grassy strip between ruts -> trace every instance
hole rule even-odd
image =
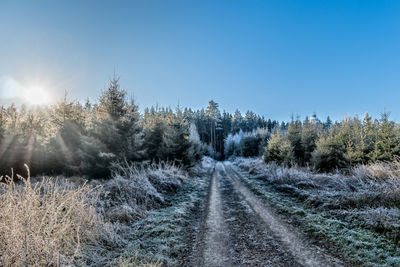
[[[197,228],[195,221],[197,219],[196,212],[202,210],[207,193],[209,178],[206,174],[201,177],[196,177],[185,183],[179,191],[173,198],[167,207],[149,212],[149,216],[142,220],[135,223],[133,227],[138,230],[133,232],[129,243],[121,257],[121,266],[136,266],[138,263],[145,264],[151,263],[157,266],[165,265],[170,266],[176,266],[185,254],[190,242],[187,237]]]
[[[264,199],[276,209],[279,213],[287,215],[296,222],[306,231],[322,243],[335,254],[343,256],[345,261],[350,264],[354,264],[366,266],[400,266],[400,247],[394,242],[375,232],[350,223],[341,221],[320,211],[317,211],[297,198],[283,192],[279,191],[266,181],[256,178],[247,172],[233,165],[235,171],[240,174],[242,180],[255,194]]]

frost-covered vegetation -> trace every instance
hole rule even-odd
[[[161,263],[168,266],[179,266],[186,257],[190,257],[198,229],[200,225],[201,214],[205,208],[205,201],[208,191],[209,179],[210,171],[212,171],[213,161],[209,158],[205,157],[201,165],[197,166],[195,171],[196,175],[182,186],[181,190],[170,199],[170,203],[164,208],[151,211],[145,219],[137,221],[134,225],[136,230],[129,239],[129,244],[125,249],[122,255],[122,259],[126,263],[133,259],[135,263],[140,262],[144,263],[151,262]]]
[[[344,119],[340,122],[333,123],[328,119],[326,123],[322,123],[317,119],[310,120],[306,119],[303,123],[299,120],[293,120],[285,130],[276,129],[272,134],[264,154],[264,158],[268,163],[273,161],[279,164],[284,164],[288,166],[309,166],[318,171],[329,172],[340,170],[350,171],[352,167],[362,164],[368,164],[374,162],[383,162],[395,160],[400,154],[400,126],[394,122],[389,120],[389,114],[385,111],[379,120],[374,120],[366,113],[365,117],[361,120],[357,117]]]
[[[352,168],[360,164],[368,164],[376,162],[391,162],[400,156],[400,126],[389,119],[389,114],[385,111],[379,120],[374,120],[366,113],[364,119],[346,117],[342,121],[333,123],[328,117],[327,122],[321,122],[315,115],[310,120],[307,116],[304,121],[292,119],[291,123],[274,124],[273,128],[268,127],[246,132],[241,131],[227,135],[225,142],[225,154],[227,158],[236,156],[249,157],[262,156],[266,162],[273,162],[287,166],[309,167],[320,172],[332,172],[339,171],[349,173]]]
[[[161,207],[167,203],[169,197],[177,192],[177,191],[188,178],[188,173],[180,167],[170,163],[137,164],[124,162],[124,163],[113,164],[111,179],[105,181],[97,180],[90,183],[102,185],[102,191],[99,202],[104,210],[107,218],[112,221],[129,222],[136,220],[144,216],[147,210]]]
[[[264,151],[264,148],[267,144],[268,140],[270,137],[270,130],[267,128],[259,128],[249,132],[244,132],[241,130],[237,133],[228,135],[225,141],[225,157],[229,158],[230,157],[240,156],[243,157],[252,157],[261,156]]]
[[[101,243],[101,236],[111,236],[112,232],[106,225],[95,209],[96,196],[94,192],[95,188],[91,188],[85,185],[77,187],[68,182],[43,178],[40,182],[32,183],[28,172],[27,178],[17,176],[21,183],[15,183],[13,177],[3,177],[4,182],[0,183],[1,189],[0,200],[0,261],[2,266],[41,265],[45,266],[56,265],[68,265],[83,261],[87,258],[95,258],[106,249]]]
[[[143,233],[141,224],[149,227],[152,220],[159,212],[159,220],[153,223],[152,232],[156,231],[156,226],[171,231],[163,234],[159,231],[157,234],[162,235],[166,246],[175,245],[180,252],[186,244],[185,234],[181,231],[193,213],[189,211],[203,196],[206,184],[204,172],[208,170],[207,158],[203,165],[192,168],[190,176],[185,170],[171,163],[149,164],[136,165],[128,163],[114,164],[111,178],[105,181],[95,180],[81,184],[81,179],[51,178],[31,179],[28,168],[27,179],[19,175],[17,181],[11,177],[2,177],[5,181],[1,183],[0,206],[0,244],[0,261],[2,266],[38,265],[43,266],[61,265],[96,266],[134,266],[151,263],[156,265],[163,261],[170,261],[166,254],[172,252],[167,249],[162,252],[146,247],[144,257],[143,246],[147,244],[138,240]],[[152,253],[165,254],[164,258],[152,256]],[[156,242],[157,237],[151,235],[152,243]],[[170,220],[168,225],[163,220]]]
[[[237,158],[234,163],[249,174],[246,179],[247,183],[259,194],[267,196],[280,209],[298,220],[315,236],[324,241],[333,244],[333,249],[339,249],[341,254],[346,256],[347,260],[354,263],[362,263],[366,265],[381,264],[396,265],[400,264],[400,251],[397,245],[399,241],[400,197],[400,191],[399,162],[387,163],[373,163],[369,165],[363,165],[353,169],[350,174],[346,176],[337,174],[330,175],[313,173],[309,169],[289,168],[283,167],[274,163],[266,164],[259,158]],[[278,192],[283,193],[287,197],[274,197],[269,187]],[[291,196],[295,202],[289,200]]]
[[[16,107],[12,105],[7,108],[0,108],[0,159],[1,174],[10,173],[11,168],[17,171],[23,171],[22,167],[25,163],[29,165],[33,174],[48,174],[85,175],[92,178],[110,178],[112,163],[118,161],[138,162],[149,161],[153,162],[172,161],[187,168],[193,166],[200,158],[200,143],[196,143],[189,136],[190,122],[184,118],[180,110],[174,112],[169,109],[157,109],[146,110],[144,115],[140,115],[136,104],[126,96],[126,92],[119,87],[118,79],[112,79],[108,88],[101,95],[98,103],[92,104],[88,101],[83,105],[76,101],[70,101],[67,97],[53,106],[37,107]]]

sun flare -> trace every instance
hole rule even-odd
[[[44,88],[37,86],[33,86],[35,87],[31,87],[25,92],[25,96],[24,97],[27,102],[32,105],[43,105],[48,103],[49,101],[49,96],[45,89]]]

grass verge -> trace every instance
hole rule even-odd
[[[187,181],[172,199],[168,206],[157,210],[150,211],[146,218],[133,224],[134,231],[129,239],[129,244],[125,249],[121,256],[121,266],[133,266],[139,262],[143,264],[150,263],[155,263],[159,265],[175,266],[180,265],[181,261],[190,253],[191,243],[190,237],[192,233],[196,231],[198,216],[197,212],[203,210],[204,200],[206,198],[209,181],[209,177],[204,176],[195,177]]]
[[[273,185],[262,179],[234,166],[234,170],[242,176],[242,181],[256,194],[265,200],[280,213],[285,215],[296,223],[309,234],[323,244],[336,255],[341,256],[347,262],[354,265],[373,266],[400,266],[400,248],[395,241],[383,235],[371,230],[363,228],[356,223],[351,223],[340,220],[321,211],[315,209],[310,205],[291,195],[277,190]]]

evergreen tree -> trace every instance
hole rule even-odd
[[[360,120],[356,117],[352,119],[350,118],[345,118],[341,123],[340,128],[336,137],[345,149],[346,150],[345,155],[349,165],[353,166],[362,163],[363,159],[363,153],[362,130],[362,126]]]
[[[311,163],[312,155],[312,154],[316,147],[316,143],[318,139],[318,129],[316,125],[311,123],[310,122],[307,117],[303,124],[301,138],[301,145],[304,151],[303,154],[303,164],[307,164]]]
[[[383,161],[387,161],[392,160],[394,155],[399,155],[399,140],[398,133],[396,136],[396,132],[394,122],[389,121],[389,114],[385,111],[381,116],[381,118],[379,122],[379,126],[377,138],[377,143],[378,155],[377,159]]]
[[[114,77],[110,81],[108,88],[104,90],[101,96],[99,101],[98,112],[100,113],[100,117],[109,117],[113,120],[117,120],[124,116],[126,112],[126,91],[120,89],[119,78]]]
[[[316,150],[312,154],[312,162],[316,170],[324,172],[330,172],[336,169],[345,168],[349,167],[348,162],[345,155],[347,150],[340,139],[337,134],[338,129],[331,128],[327,137],[320,135],[318,142],[317,140]]]
[[[267,162],[276,162],[277,164],[281,164],[290,165],[291,161],[291,149],[289,141],[283,136],[279,129],[276,129],[274,133],[272,134],[264,153],[264,160]]]
[[[243,118],[239,110],[236,110],[234,113],[232,120],[232,133],[234,134],[239,132],[242,128]]]
[[[249,136],[245,136],[241,141],[240,146],[241,156],[246,157],[255,157],[259,156],[259,145],[261,140],[259,137],[252,135],[247,135]]]
[[[377,129],[378,129],[377,125],[373,122],[371,117],[369,115],[367,111],[363,120],[362,137],[363,163],[367,163],[371,161],[375,161],[378,157],[378,150],[376,145],[377,133]]]
[[[293,121],[293,119],[288,128],[286,137],[290,145],[292,153],[291,154],[292,158],[291,161],[301,166],[302,165],[304,164],[304,150],[301,137],[302,137],[302,126],[300,121],[299,120]]]
[[[329,116],[328,115],[326,122],[325,121],[324,126],[325,130],[329,130],[332,124],[332,122]]]
[[[212,100],[209,103],[209,105],[206,110],[206,114],[208,117],[209,126],[210,134],[210,145],[213,147],[214,151],[219,152],[219,153],[223,152],[222,147],[223,149],[223,136],[220,136],[223,134],[221,124],[221,116],[220,112],[218,108],[218,104]]]
[[[227,137],[230,132],[231,134],[232,128],[232,118],[231,114],[228,113],[224,111],[222,115],[222,119],[221,123],[223,131],[223,137],[225,138]]]

